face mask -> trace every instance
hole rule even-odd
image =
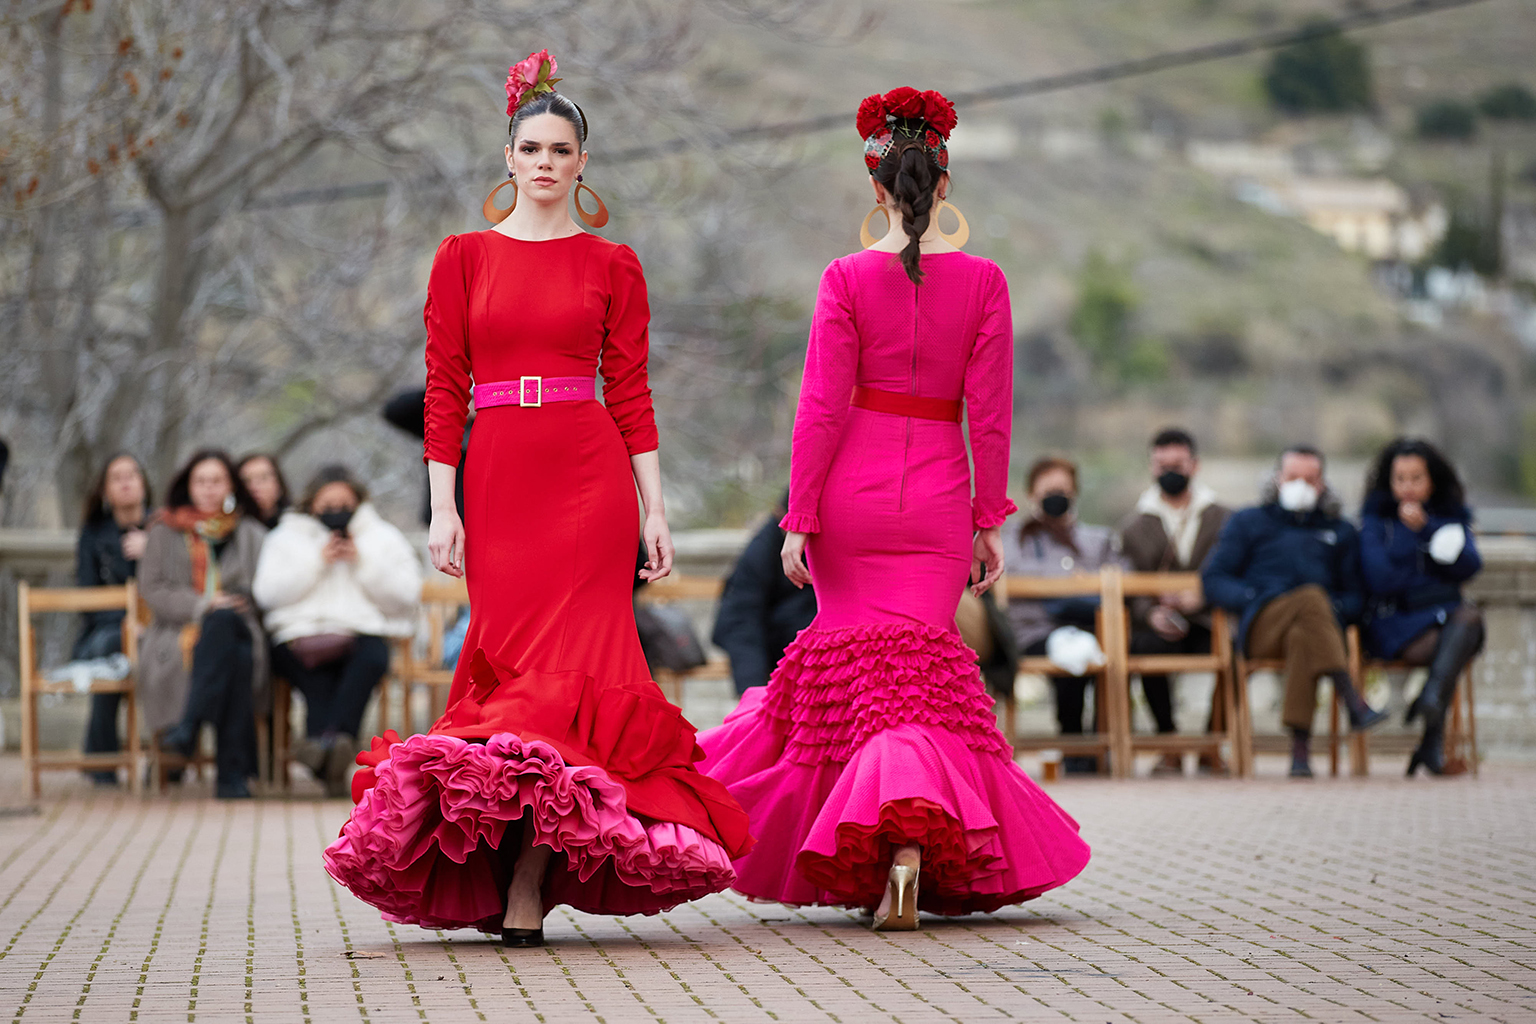
[[[331,510],[321,513],[317,517],[321,523],[334,533],[346,533],[349,523],[355,511],[351,509],[342,509],[338,510]]]
[[[1058,518],[1066,514],[1071,506],[1071,499],[1065,494],[1058,492],[1052,492],[1044,497],[1040,504],[1041,510],[1047,517]]]
[[[1171,497],[1176,497],[1184,493],[1190,483],[1190,477],[1175,470],[1169,469],[1160,474],[1155,480],[1163,493]]]
[[[1303,479],[1292,479],[1281,484],[1278,489],[1278,500],[1281,507],[1289,512],[1308,512],[1316,507],[1319,495],[1317,489]]]

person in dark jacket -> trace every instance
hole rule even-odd
[[[283,515],[293,504],[288,485],[275,456],[265,453],[251,453],[242,458],[236,466],[237,475],[256,505],[258,521],[269,530],[275,527]]]
[[[425,441],[425,388],[418,388],[400,392],[388,400],[382,410],[382,417],[391,425],[413,437]],[[461,447],[461,457],[455,485],[455,500],[461,519],[464,513],[463,481],[466,475],[464,461],[466,457],[474,416],[473,409],[466,424]],[[430,523],[430,497],[424,492],[421,516],[423,524]]]
[[[1430,667],[1424,686],[1408,710],[1408,721],[1422,715],[1425,733],[1406,770],[1410,777],[1421,764],[1432,774],[1448,774],[1443,748],[1444,716],[1464,667],[1482,647],[1486,631],[1480,609],[1462,598],[1461,586],[1483,566],[1470,529],[1471,516],[1457,472],[1437,449],[1422,440],[1398,439],[1387,446],[1376,459],[1368,477],[1362,513],[1361,560],[1367,596],[1366,645],[1376,656]]]
[[[1386,717],[1366,704],[1350,677],[1343,629],[1359,618],[1363,605],[1356,529],[1339,515],[1339,504],[1324,481],[1324,456],[1314,448],[1296,445],[1285,451],[1262,504],[1232,514],[1201,574],[1207,600],[1241,617],[1236,642],[1250,657],[1285,659],[1285,693],[1282,720],[1292,733],[1292,777],[1311,777],[1309,747],[1318,678],[1328,676],[1347,708],[1352,729],[1363,731]]]
[[[118,453],[110,456],[85,500],[76,555],[76,584],[83,587],[121,585],[134,577],[146,544],[146,518],[151,501],[149,481],[142,465],[132,454]],[[122,652],[122,611],[83,612],[81,630],[70,655],[75,660],[93,660]],[[117,753],[121,747],[118,729],[119,693],[92,693],[89,718],[83,746],[84,753]],[[90,773],[97,785],[114,785],[118,782],[115,770]]]
[[[797,588],[784,574],[780,553],[786,532],[779,526],[788,495],[748,544],[724,584],[711,640],[728,653],[734,683],[739,696],[752,687],[765,685],[791,640],[814,619],[818,609],[812,586]]]
[[[1150,443],[1150,473],[1154,484],[1140,496],[1135,509],[1120,525],[1121,554],[1130,569],[1137,572],[1196,572],[1205,564],[1232,510],[1218,502],[1215,493],[1196,479],[1199,467],[1195,439],[1183,429],[1171,428],[1158,432]],[[1180,593],[1130,598],[1131,654],[1209,654],[1212,641],[1208,605],[1201,594]],[[1176,733],[1170,682],[1167,675],[1145,674],[1141,677],[1143,692],[1160,734]],[[1177,753],[1167,753],[1152,770],[1154,775],[1182,775],[1182,759]],[[1199,771],[1224,775],[1228,768],[1216,753],[1200,754]],[[1219,703],[1213,700],[1209,728],[1220,728]]]

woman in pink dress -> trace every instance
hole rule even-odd
[[[723,782],[747,811],[758,845],[735,862],[737,890],[752,898],[798,904],[875,907],[875,928],[914,929],[917,909],[948,915],[991,910],[1038,896],[1078,875],[1090,856],[1075,823],[1014,764],[971,652],[956,629],[955,610],[968,579],[979,594],[1002,576],[1001,524],[1016,507],[1005,496],[1011,415],[1012,331],[1006,280],[995,263],[958,251],[966,229],[943,236],[937,220],[950,184],[945,141],[956,120],[952,105],[939,94],[903,88],[865,99],[857,119],[877,201],[891,227],[880,242],[863,230],[867,250],[833,261],[821,279],[794,431],[790,499],[783,556],[786,574],[799,586],[814,580],[820,613],[792,644],[766,688],[751,691],[720,727],[701,735],[705,772]],[[967,414],[975,487],[960,422],[962,404]]]

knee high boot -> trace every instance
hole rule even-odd
[[[1424,687],[1409,709],[1410,722],[1415,715],[1423,715],[1425,728],[1421,742],[1411,757],[1406,774],[1412,776],[1421,764],[1431,775],[1445,774],[1444,737],[1444,717],[1453,695],[1462,669],[1481,647],[1484,636],[1484,626],[1480,620],[1460,621],[1453,618],[1444,627]]]

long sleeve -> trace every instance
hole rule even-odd
[[[450,236],[441,243],[435,256],[429,279],[424,318],[427,333],[424,460],[458,466],[470,397],[471,372],[466,326],[469,269],[464,258],[464,236]]]
[[[609,265],[609,305],[604,321],[605,334],[601,354],[601,371],[604,383],[604,401],[607,409],[620,431],[630,456],[656,450],[659,444],[648,378],[648,329],[650,317],[646,284],[638,258],[628,246],[618,246]]]
[[[965,371],[964,390],[975,477],[973,505],[973,527],[978,530],[999,525],[1018,508],[1006,495],[1012,417],[1013,335],[1006,277],[994,266],[974,349]]]
[[[269,611],[294,604],[309,595],[319,583],[327,567],[321,552],[327,535],[307,536],[301,520],[294,516],[280,523],[267,537],[258,557],[252,587],[253,601],[264,610]]]
[[[1469,519],[1431,516],[1423,534],[1424,559],[1431,572],[1442,580],[1458,583],[1463,583],[1479,573],[1483,566]],[[1428,556],[1429,542],[1440,528],[1453,524],[1460,525],[1465,529],[1465,544],[1456,561],[1448,565],[1442,565]]]
[[[1361,575],[1360,540],[1356,529],[1345,521],[1338,526],[1339,540],[1335,552],[1335,584],[1332,595],[1334,609],[1344,623],[1358,622],[1364,607],[1364,590]]]
[[[1364,515],[1359,540],[1364,584],[1371,594],[1383,596],[1397,594],[1411,586],[1417,576],[1420,544],[1414,533],[1396,521],[1391,521],[1372,515]]]
[[[414,613],[420,602],[421,590],[421,572],[417,557],[408,540],[398,529],[373,513],[368,516],[369,528],[354,533],[358,556],[354,574],[357,584],[372,602],[389,617],[402,617]]]
[[[858,370],[859,341],[844,273],[839,261],[830,264],[821,278],[808,344],[807,354],[793,432],[789,508],[780,525],[787,530],[805,533],[820,533],[819,502],[825,480],[840,440]]]
[[[1252,540],[1246,516],[1240,514],[1230,517],[1221,532],[1215,547],[1201,572],[1203,590],[1207,603],[1235,612],[1242,612],[1258,595],[1257,589],[1244,579],[1249,559]]]
[[[168,564],[170,545],[185,544],[184,539],[174,530],[163,525],[154,525],[148,532],[145,552],[140,564],[139,582],[141,594],[156,620],[164,625],[180,626],[200,618],[207,606],[208,596],[199,594],[188,579],[174,577]]]

